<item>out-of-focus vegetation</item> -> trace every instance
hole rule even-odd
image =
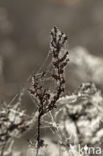
[[[82,46],[86,48],[91,53],[99,56],[103,56],[102,51],[103,33],[102,29],[103,25],[103,0],[90,0],[92,1],[86,0],[70,0],[60,1],[52,0],[54,1],[48,0],[23,0],[19,1],[7,0],[1,0],[0,3],[0,51],[1,69],[0,80],[1,82],[0,97],[10,97],[15,94],[20,87],[22,82],[26,79],[33,69],[36,71],[38,67],[42,64],[44,59],[47,54],[48,44],[49,39],[48,34],[53,25],[57,25],[61,28],[68,34],[70,47],[68,48],[73,48],[76,46]]]

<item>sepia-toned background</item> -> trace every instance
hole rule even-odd
[[[95,83],[97,87],[103,90],[103,0],[0,0],[0,102],[5,101],[10,101],[21,89],[25,84],[28,77],[32,72],[38,72],[38,69],[43,65],[49,50],[50,36],[50,32],[53,26],[57,26],[61,31],[65,32],[68,36],[68,46],[70,59],[70,63],[66,70],[66,93],[69,94],[73,91],[77,89],[82,82],[86,82],[91,81]],[[27,111],[32,112],[33,108],[35,107],[28,96],[24,98],[23,106]],[[18,144],[18,148],[21,148],[21,144],[28,140],[26,138],[32,137],[35,132],[32,131],[23,138],[17,142]],[[44,66],[48,66],[47,62]]]
[[[87,49],[91,54],[102,57],[103,55],[103,1],[101,0],[42,0],[0,0],[0,87],[0,95],[1,99],[6,98],[10,98],[15,95],[20,88],[22,83],[24,83],[29,74],[34,70],[35,71],[41,66],[48,52],[49,48],[49,41],[50,37],[49,35],[51,28],[55,25],[58,27],[68,35],[68,47],[71,49],[80,46]]]

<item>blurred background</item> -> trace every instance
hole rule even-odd
[[[28,77],[33,71],[37,72],[44,62],[49,50],[50,36],[50,31],[54,25],[58,27],[61,31],[65,32],[68,36],[68,46],[70,58],[70,62],[66,71],[66,84],[67,94],[68,94],[78,88],[81,83],[84,82],[91,81],[95,83],[99,88],[103,90],[103,0],[0,0],[0,102],[5,101],[3,100],[9,101],[19,92],[23,85],[26,81]],[[33,103],[30,101],[30,97],[26,96],[24,101],[26,110],[32,111],[33,107]],[[34,130],[27,135],[22,141],[18,141],[18,148],[21,148],[22,143],[27,142],[27,138],[34,135]],[[45,65],[48,66],[48,64]]]
[[[71,65],[71,69],[68,65],[67,74],[67,85],[70,90],[76,89],[81,82],[86,81],[95,81],[100,87],[102,84],[103,72],[102,68],[103,62],[102,58],[103,56],[103,2],[102,0],[8,0],[0,0],[0,97],[1,101],[5,99],[11,99],[20,89],[22,85],[33,70],[36,71],[43,63],[47,54],[49,49],[50,35],[50,31],[55,24],[57,27],[68,35],[68,46],[70,51]],[[81,54],[83,54],[82,62],[78,67],[78,62],[75,58],[81,58]],[[82,65],[83,66],[85,61],[85,67],[81,69]],[[92,66],[88,66],[89,63]],[[92,73],[96,71],[96,74]],[[96,76],[96,81],[94,80]],[[74,63],[77,61],[77,64]]]

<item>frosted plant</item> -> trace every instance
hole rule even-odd
[[[103,133],[103,123],[102,125],[103,119],[103,98],[101,94],[100,90],[97,89],[93,83],[83,83],[76,93],[74,93],[70,96],[66,96],[60,99],[59,99],[58,103],[59,107],[65,107],[65,113],[64,115],[65,119],[64,126],[67,134],[70,135],[72,134],[74,138],[74,142],[79,143],[83,145],[88,144],[86,145],[91,145],[102,144]],[[75,129],[71,131],[70,128],[70,124],[72,124],[72,128]],[[62,119],[58,122],[62,123]],[[73,128],[73,125],[75,125],[75,128]],[[62,117],[63,119],[63,116]]]
[[[30,124],[30,117],[28,117],[25,113],[25,111],[20,110],[20,106],[19,108],[17,104],[15,106],[11,105],[9,105],[5,104],[5,105],[0,112],[0,144],[1,152],[1,156],[3,156],[4,153],[7,147],[8,147],[9,150],[8,144],[10,144],[11,147],[12,141],[12,140],[16,138],[17,137],[21,136],[31,125]]]

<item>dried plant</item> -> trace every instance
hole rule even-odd
[[[51,62],[53,67],[53,73],[51,73],[51,77],[55,82],[56,80],[56,89],[52,92],[51,90],[47,89],[45,89],[41,84],[41,80],[46,77],[44,76],[48,73],[45,72],[41,73],[38,78],[38,75],[34,75],[32,78],[32,89],[29,89],[30,94],[35,98],[37,99],[37,104],[39,113],[38,118],[38,127],[37,144],[37,155],[38,153],[38,149],[43,145],[43,141],[40,136],[41,119],[43,115],[44,115],[49,112],[55,108],[56,108],[56,103],[58,99],[59,99],[61,95],[64,91],[65,85],[65,77],[64,72],[69,60],[68,56],[68,52],[64,47],[67,40],[67,36],[64,33],[60,32],[60,30],[55,27],[54,27],[51,32],[50,52],[52,54],[52,58]]]

